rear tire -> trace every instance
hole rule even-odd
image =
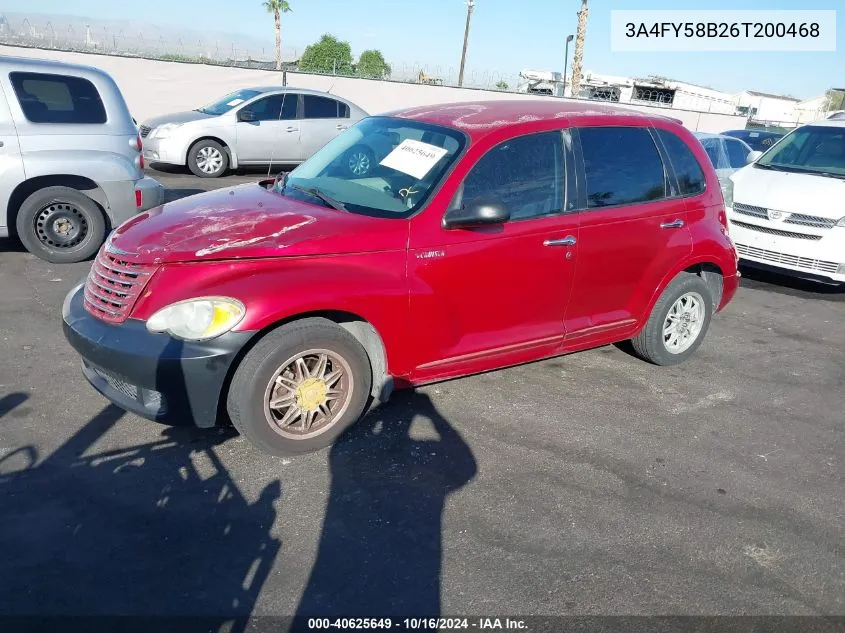
[[[219,143],[209,139],[197,141],[189,150],[187,160],[188,167],[193,174],[202,178],[214,178],[222,176],[228,170],[229,164],[229,158],[227,150]]]
[[[709,287],[700,276],[690,273],[680,273],[666,288],[660,296],[654,307],[644,328],[631,341],[634,351],[643,359],[654,364],[664,366],[679,364],[688,359],[700,346],[708,330],[714,309],[714,304]]]
[[[18,237],[29,252],[46,261],[58,264],[81,262],[90,259],[98,250],[105,239],[106,221],[100,206],[91,198],[72,188],[60,186],[52,186],[33,192],[22,204],[16,217],[16,228]]]
[[[266,335],[245,356],[234,373],[227,397],[227,410],[234,426],[242,435],[264,452],[277,456],[289,456],[316,451],[331,445],[342,432],[362,416],[369,398],[372,382],[372,372],[369,358],[365,350],[354,336],[331,321],[321,318],[307,318],[284,325]]]

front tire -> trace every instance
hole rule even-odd
[[[350,148],[344,159],[344,165],[349,176],[356,178],[361,178],[366,177],[371,174],[375,167],[376,162],[374,152],[368,147],[361,145],[357,145]]]
[[[367,352],[350,333],[327,319],[309,318],[284,325],[266,335],[246,354],[234,374],[227,397],[227,410],[234,426],[240,433],[264,452],[278,456],[288,456],[311,452],[327,447],[349,426],[360,418],[368,402],[372,383],[372,370]]]
[[[714,309],[713,299],[708,286],[700,276],[690,273],[681,273],[665,289],[656,303],[645,326],[631,342],[637,355],[649,362],[663,366],[679,364],[688,359],[700,346],[708,330]]]
[[[229,164],[229,158],[228,153],[224,147],[219,143],[209,139],[196,142],[189,150],[187,162],[189,170],[195,175],[202,178],[214,178],[222,176],[228,170]]]
[[[61,186],[52,186],[33,192],[21,205],[16,220],[16,228],[18,237],[29,252],[46,261],[58,264],[81,262],[91,258],[101,246],[105,238],[106,222],[102,210],[95,201],[75,189]]]

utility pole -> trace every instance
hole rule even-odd
[[[570,34],[567,37],[565,43],[565,55],[563,75],[563,88],[561,96],[565,97],[566,83],[566,76],[568,60],[568,50],[569,44],[573,39],[574,36]]]
[[[580,10],[577,14],[578,20],[577,33],[575,41],[575,48],[573,60],[573,68],[571,86],[571,95],[576,98],[579,96],[582,70],[584,42],[585,41],[588,12],[587,0],[582,0],[582,5]]]
[[[467,0],[467,11],[465,31],[461,61],[459,74],[458,85],[463,86],[464,73],[466,56],[471,17],[475,4],[475,0]]]

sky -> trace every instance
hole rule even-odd
[[[604,74],[634,76],[659,75],[731,92],[748,89],[809,98],[822,94],[828,87],[845,87],[845,4],[838,0],[709,0],[706,4],[698,0],[591,0],[584,57],[584,69]],[[610,45],[610,11],[614,9],[841,9],[837,15],[837,52],[720,53],[646,53],[612,52]],[[460,58],[466,11],[465,0],[289,0],[293,11],[283,16],[282,31],[283,47],[301,50],[327,32],[351,43],[354,54],[369,48],[380,49],[394,68],[427,66],[430,75],[456,76]],[[491,73],[514,76],[522,69],[563,71],[566,35],[575,33],[580,0],[477,0],[472,20],[467,61],[467,76]],[[258,0],[146,0],[142,3],[119,4],[111,0],[77,0],[69,6],[66,0],[1,0],[0,11],[69,14],[105,19],[136,19],[192,29],[235,32],[266,41],[272,50],[273,22]],[[570,66],[574,46],[569,46]]]

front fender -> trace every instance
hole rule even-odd
[[[163,265],[153,277],[132,312],[132,318],[146,320],[156,311],[174,302],[201,296],[226,296],[236,298],[246,306],[247,315],[235,330],[249,332],[258,332],[298,317],[320,313],[343,313],[355,316],[371,324],[381,338],[386,352],[388,372],[394,375],[402,375],[408,372],[412,361],[409,343],[409,306],[404,250],[346,255],[172,264]]]

